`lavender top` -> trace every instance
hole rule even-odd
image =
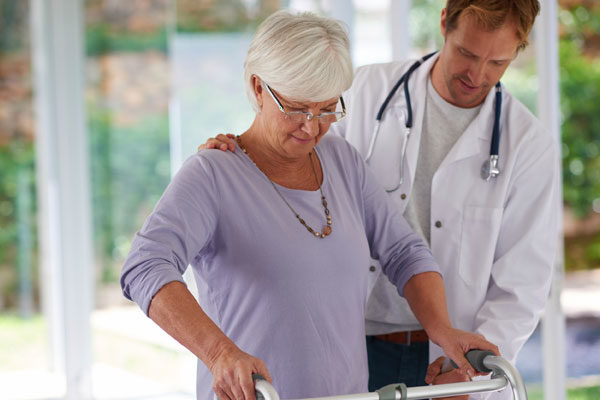
[[[315,238],[297,220],[276,192],[267,178],[239,148],[234,154],[208,150],[190,157],[172,181],[142,228],[136,235],[121,275],[121,286],[126,297],[133,300],[147,313],[152,297],[165,283],[182,280],[182,274],[189,264],[193,269],[199,290],[199,303],[220,329],[244,351],[264,360],[282,399],[338,395],[366,392],[368,379],[364,323],[369,257],[379,258],[384,271],[402,295],[405,283],[415,274],[439,270],[424,242],[413,232],[355,150],[341,138],[327,134],[316,147],[323,169],[323,189],[333,221],[333,233],[324,239]],[[278,186],[282,194],[308,225],[320,231],[326,222],[319,191],[294,190]],[[212,398],[212,375],[200,361],[197,376],[197,399]]]

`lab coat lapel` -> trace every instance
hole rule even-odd
[[[423,125],[426,97],[427,78],[429,79],[430,72],[438,57],[439,53],[433,56],[414,71],[409,81],[409,89],[411,97],[413,116],[413,126],[411,132],[411,136],[408,143],[406,151],[405,170],[405,181],[410,182],[411,187],[414,180],[417,165],[420,143],[420,138]],[[401,87],[402,92],[398,98],[402,99],[403,106],[406,107],[403,87]]]
[[[475,155],[489,152],[491,140],[494,117],[495,90],[494,88],[488,93],[479,113],[467,128],[450,150],[440,165],[438,171],[455,162]]]

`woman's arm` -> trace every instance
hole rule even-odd
[[[185,285],[180,282],[170,282],[161,288],[152,299],[149,309],[149,317],[171,336],[197,356],[208,368],[213,376],[213,390],[220,399],[236,399],[255,400],[254,385],[252,379],[252,373],[261,374],[271,381],[270,375],[263,361],[240,350],[214,323],[203,311]]]
[[[217,326],[202,309],[182,281],[182,275],[192,259],[203,253],[203,249],[210,244],[220,216],[220,197],[215,175],[208,160],[197,155],[187,160],[171,182],[152,213],[135,237],[121,275],[121,283],[125,296],[136,302],[151,319],[205,363],[213,375],[213,389],[220,399],[255,399],[251,373],[256,372],[269,376],[263,362],[241,351]]]

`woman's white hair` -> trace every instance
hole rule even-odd
[[[267,18],[259,27],[250,45],[244,64],[245,89],[251,105],[256,112],[260,112],[260,108],[255,97],[254,88],[251,82],[252,75],[256,75],[272,88],[288,98],[301,102],[320,102],[339,96],[350,87],[353,77],[353,68],[350,53],[348,36],[341,22],[306,12],[295,15],[285,11],[278,11]]]

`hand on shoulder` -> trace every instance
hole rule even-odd
[[[210,138],[203,144],[199,146],[197,150],[200,151],[206,149],[218,149],[224,151],[230,150],[228,151],[235,152],[235,135],[229,133],[227,134],[219,134],[214,138]]]

